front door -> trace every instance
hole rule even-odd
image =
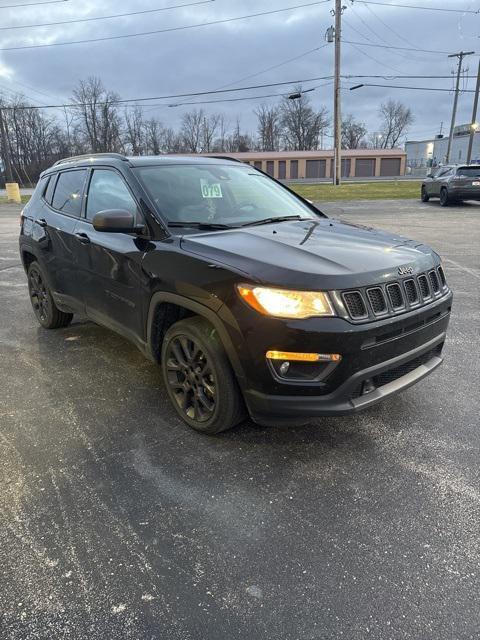
[[[87,315],[93,320],[108,326],[134,340],[143,339],[144,315],[145,311],[141,303],[147,298],[148,279],[142,270],[142,262],[146,241],[134,234],[103,232],[96,231],[91,222],[95,214],[102,210],[113,209],[126,210],[135,214],[139,225],[141,215],[134,197],[120,173],[113,169],[100,168],[92,170],[86,198],[85,215],[78,221],[75,232],[81,247],[79,254],[79,276]]]

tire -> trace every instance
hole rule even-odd
[[[40,325],[47,329],[56,329],[69,325],[74,314],[61,312],[56,306],[42,270],[37,262],[33,261],[29,266],[27,271],[29,294],[33,310]]]
[[[447,189],[443,186],[440,191],[440,206],[445,207],[449,205],[449,198]]]
[[[215,330],[210,323],[201,317],[195,316],[177,322],[168,329],[162,342],[161,359],[162,371],[167,392],[174,407],[182,419],[192,428],[205,434],[215,434],[233,427],[245,418],[245,411],[240,391],[226,354]]]
[[[421,201],[424,202],[428,202],[430,198],[427,192],[425,185],[422,185],[421,190]]]

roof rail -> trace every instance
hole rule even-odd
[[[95,153],[85,154],[74,156],[69,157],[61,159],[55,162],[53,166],[56,166],[64,163],[71,162],[78,160],[83,160],[93,158],[103,158],[101,157],[109,158],[113,158],[123,160],[128,160],[128,157],[122,154],[113,152],[111,153]]]
[[[226,155],[214,155],[208,154],[210,155],[204,155],[203,157],[218,159],[224,160],[228,160],[236,162],[242,163],[242,161],[236,158]]]

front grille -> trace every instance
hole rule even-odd
[[[375,287],[367,290],[367,295],[371,306],[373,311],[376,315],[384,313],[387,311],[387,307],[386,302],[383,291],[380,287]]]
[[[361,293],[357,291],[347,292],[343,293],[343,298],[349,314],[353,319],[362,319],[368,317],[366,307]]]
[[[439,266],[424,273],[384,283],[379,283],[353,290],[339,291],[338,294],[344,302],[344,315],[356,322],[362,322],[373,321],[385,317],[398,315],[413,310],[420,309],[447,295],[449,291],[442,267]]]
[[[446,286],[446,280],[443,268],[442,266],[439,266],[437,270],[439,275],[442,286],[442,288],[445,288]]]
[[[422,274],[418,278],[418,282],[420,289],[421,294],[424,299],[430,297],[430,291],[427,278],[426,276]]]
[[[434,357],[440,356],[443,345],[443,344],[438,345],[433,349],[403,364],[389,370],[385,371],[378,375],[373,377],[373,381],[376,386],[379,387],[394,381],[403,376],[411,372]]]
[[[387,285],[387,290],[391,304],[393,309],[396,310],[400,309],[404,307],[404,302],[402,293],[400,287],[398,283],[395,283]]]
[[[407,279],[404,283],[405,290],[408,302],[411,305],[418,303],[418,295],[417,288],[413,279]]]
[[[430,283],[434,292],[434,293],[438,293],[440,290],[440,286],[438,277],[437,272],[433,270],[429,272]]]

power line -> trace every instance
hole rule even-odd
[[[403,4],[391,3],[380,2],[372,0],[353,0],[359,3],[368,5],[369,4],[381,6],[386,7],[395,7],[411,9],[424,10],[446,12],[460,13],[465,14],[465,13],[478,15],[480,12],[480,10],[461,9],[457,9],[438,7],[432,7],[413,5],[407,5]]]
[[[124,104],[134,102],[144,102],[156,100],[164,100],[178,98],[183,98],[207,95],[211,95],[257,89],[270,87],[290,85],[294,86],[307,82],[311,82],[321,80],[331,80],[333,76],[327,76],[317,77],[306,79],[300,79],[288,81],[255,85],[237,88],[210,90],[160,96],[123,99],[116,100],[114,104]],[[86,103],[69,103],[71,104],[42,105],[42,107],[32,106],[18,107],[19,109],[62,108],[75,108],[81,106],[86,106]],[[96,102],[97,106],[101,106],[107,104],[112,104],[112,100],[107,102]],[[9,109],[14,108],[6,106],[4,109]]]
[[[0,10],[2,9],[11,8],[15,8],[28,7],[40,5],[54,4],[67,2],[70,0],[42,0],[44,1],[35,2],[20,4],[8,5],[4,5],[0,6]]]
[[[235,88],[210,90],[150,97],[140,97],[125,99],[120,99],[115,103],[122,104],[144,102],[201,96],[208,95],[213,95],[273,87],[289,85],[293,86],[321,80],[332,80],[333,75],[298,79],[286,81],[253,85]],[[381,75],[347,74],[340,76],[350,82],[353,79],[374,78],[389,79],[449,79],[451,76],[441,75]],[[19,109],[31,109],[74,108],[80,106],[85,106],[86,103],[64,103],[62,104],[49,104],[38,106],[32,106],[16,107]],[[394,85],[376,85],[367,83],[360,86],[380,86],[382,87],[424,89],[421,87],[397,87]],[[98,102],[97,106],[108,104],[112,102]],[[432,89],[430,90],[451,91],[451,89]],[[4,109],[10,109],[14,107],[5,106]],[[467,89],[466,92],[472,92]]]
[[[430,50],[418,48],[414,48],[400,47],[391,45],[373,44],[362,42],[356,42],[345,40],[343,42],[354,45],[372,47],[388,49],[419,52],[446,55],[451,54],[448,51]]]
[[[223,24],[246,19],[268,15],[276,14],[301,8],[316,6],[330,2],[330,0],[317,0],[317,1],[266,11],[240,16],[189,25],[185,25],[144,32],[111,36],[73,41],[48,43],[49,44],[26,45],[10,47],[1,47],[0,51],[12,51],[45,48],[81,44],[94,43],[122,39],[146,36],[164,33],[180,31],[190,29]]]
[[[88,22],[140,15],[149,14],[177,8],[189,7],[198,5],[209,4],[216,0],[199,0],[185,4],[181,4],[152,9],[123,13],[109,15],[103,16],[82,18],[67,20],[52,22],[17,25],[13,26],[0,27],[0,31],[13,30],[26,28],[45,27]]]
[[[148,107],[162,107],[160,106],[176,107],[200,104],[207,104],[227,102],[233,102],[275,97],[284,97],[290,95],[290,92],[286,93],[281,93],[261,95],[253,96],[230,98],[192,102],[187,102],[165,105],[165,103],[155,105],[149,104]],[[333,81],[331,81],[307,89],[303,91],[299,93],[304,93],[313,91],[321,87],[331,85]]]
[[[442,88],[432,87],[418,87],[414,86],[394,85],[381,84],[371,83],[363,83],[350,88],[350,90],[354,90],[363,87],[377,87],[398,89],[413,90],[430,91],[447,92],[452,93],[453,89]],[[475,90],[464,90],[465,93],[475,93]]]

